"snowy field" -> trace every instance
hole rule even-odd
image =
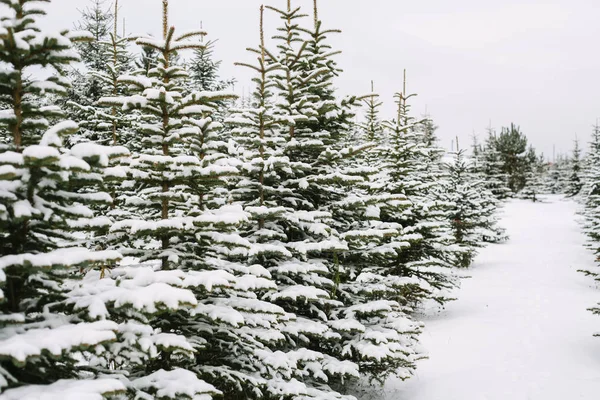
[[[385,400],[600,400],[600,338],[593,338],[593,333],[600,331],[600,321],[586,310],[600,301],[600,290],[591,286],[591,280],[576,271],[593,265],[593,256],[583,248],[584,238],[577,221],[577,204],[551,196],[545,204],[536,204],[526,201],[513,201],[505,207],[503,223],[512,238],[507,244],[490,246],[482,251],[471,271],[472,278],[465,281],[458,294],[459,300],[448,305],[446,310],[425,316],[426,330],[422,337],[423,345],[428,349],[430,358],[421,362],[415,377],[407,382],[389,382]]]

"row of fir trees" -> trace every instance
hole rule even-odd
[[[537,201],[541,200],[540,195],[551,194],[561,194],[571,197],[577,196],[582,190],[585,180],[584,172],[585,166],[578,140],[574,140],[574,147],[570,156],[559,155],[551,162],[546,161],[544,155],[536,152],[518,126],[511,123],[510,127],[505,127],[498,133],[492,128],[488,129],[487,136],[483,144],[479,143],[475,135],[473,141],[471,155],[473,168],[485,176],[485,187],[493,193],[496,198],[500,200],[515,197]]]
[[[600,158],[600,126],[597,121],[593,128],[591,141],[589,144],[588,152],[582,163],[582,188],[580,192],[579,199],[582,206],[583,225],[583,229],[588,238],[587,246],[591,249],[596,257],[596,265],[580,271],[592,278],[597,285],[600,280],[600,272],[597,270],[600,265]],[[589,310],[600,317],[600,303],[594,307]],[[600,337],[600,331],[595,335]]]
[[[415,310],[431,300],[442,304],[452,299],[459,277],[456,267],[469,267],[479,247],[505,238],[494,217],[500,194],[459,149],[450,163],[443,162],[431,119],[413,117],[406,88],[396,95],[397,115],[382,121],[379,116],[381,102],[375,93],[341,99],[333,84],[340,71],[328,37],[339,32],[320,21],[316,0],[309,16],[289,0],[283,8],[261,6],[258,42],[241,66],[253,71],[254,90],[241,100],[229,91],[232,81],[221,80],[204,31],[180,32],[170,25],[168,0],[164,0],[161,37],[120,35],[117,24],[119,5],[94,0],[75,31],[46,32],[38,24],[45,0],[0,0],[0,351],[0,398],[21,400],[57,396],[82,399],[354,399],[362,382],[383,382],[391,376],[408,379],[425,353],[418,340],[424,325],[414,318]],[[266,18],[277,23],[277,34],[269,40],[263,35]],[[365,106],[365,118],[357,124],[358,106]]]

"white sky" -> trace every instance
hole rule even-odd
[[[496,128],[514,122],[520,125],[535,147],[550,157],[555,144],[558,152],[570,151],[575,134],[586,143],[589,139],[591,126],[600,115],[600,54],[596,47],[600,32],[600,9],[597,0],[349,0],[320,0],[321,16],[327,27],[343,29],[343,33],[334,38],[333,44],[343,52],[338,61],[345,71],[338,82],[341,93],[368,94],[371,79],[375,80],[376,90],[386,102],[384,117],[393,117],[392,94],[401,88],[403,68],[408,69],[409,89],[419,94],[414,103],[414,110],[420,114],[427,109],[440,127],[439,134],[445,147],[449,147],[452,138],[459,136],[463,147],[467,145],[474,130],[483,138],[489,120]],[[244,48],[257,45],[258,9],[262,0],[171,0],[171,23],[181,31],[199,28],[201,20],[211,39],[219,38],[215,54],[223,61],[222,76],[235,76],[240,82],[237,89],[248,88],[248,71],[233,66],[233,62],[251,60]],[[161,0],[122,0],[121,15],[127,19],[127,32],[159,34],[161,25]],[[48,27],[70,27],[78,18],[78,10],[88,5],[88,0],[54,0],[47,8],[49,12]],[[306,7],[308,13],[311,9],[313,0],[293,0],[294,4]],[[267,4],[285,6],[285,0],[266,0]],[[279,22],[272,14],[266,21],[271,28]]]

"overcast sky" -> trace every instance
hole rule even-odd
[[[514,122],[520,125],[534,146],[551,158],[554,144],[559,152],[569,152],[576,134],[584,143],[589,140],[592,125],[600,115],[600,54],[597,45],[600,34],[600,8],[596,0],[418,0],[320,0],[321,16],[327,27],[343,29],[343,33],[332,39],[334,45],[343,52],[338,61],[345,71],[337,83],[342,93],[368,94],[371,78],[375,81],[376,90],[387,103],[383,111],[385,117],[393,116],[393,93],[401,88],[403,68],[408,69],[409,89],[419,95],[413,105],[417,113],[428,111],[440,127],[439,135],[445,148],[457,134],[464,148],[469,142],[473,131],[484,137],[489,121],[497,128]],[[258,44],[258,9],[262,0],[171,0],[171,23],[180,31],[199,28],[201,21],[211,37],[219,40],[216,50],[217,57],[223,60],[222,73],[224,77],[235,76],[240,81],[237,90],[248,87],[248,73],[232,63],[251,60],[244,48]],[[159,33],[161,24],[161,0],[120,0],[128,33]],[[78,9],[86,8],[90,0],[54,0],[47,8],[49,12],[48,27],[70,27],[78,17]],[[313,0],[293,0],[294,4],[311,9]],[[265,0],[266,4],[285,6],[285,0]],[[279,22],[272,15],[266,22],[271,28]]]

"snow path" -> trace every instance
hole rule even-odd
[[[600,400],[600,338],[593,338],[593,333],[600,331],[600,318],[585,310],[600,302],[600,290],[594,287],[591,279],[576,271],[582,267],[593,264],[593,255],[582,247],[585,239],[577,222],[575,203],[553,197],[543,204],[515,200],[505,206],[503,224],[512,238],[507,244],[490,246],[482,251],[470,273],[472,279],[465,280],[457,296],[459,300],[448,305],[446,310],[424,319],[427,327],[421,338],[431,357],[421,362],[414,378],[405,382],[388,382],[386,400]]]

